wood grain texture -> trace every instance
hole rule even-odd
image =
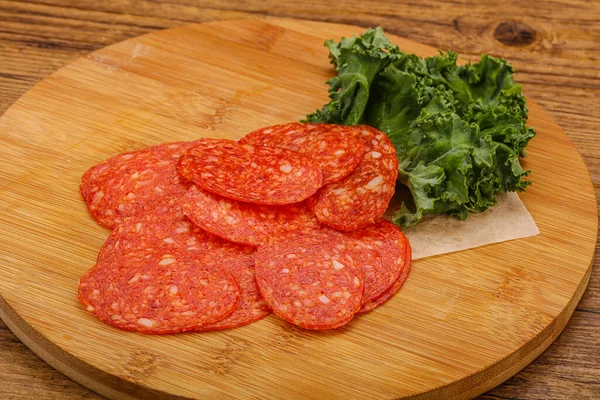
[[[322,83],[333,73],[321,43],[324,35],[347,36],[361,30],[357,27],[271,18],[184,26],[139,37],[96,51],[47,77],[5,113],[0,122],[4,153],[0,223],[5,233],[0,242],[6,256],[0,270],[0,317],[25,344],[58,370],[89,387],[112,398],[204,397],[283,398],[298,397],[393,398],[417,395],[424,398],[471,397],[502,382],[527,364],[551,343],[562,330],[586,287],[597,231],[596,203],[585,165],[563,132],[540,107],[530,102],[530,123],[538,128],[538,138],[531,144],[525,166],[535,171],[533,187],[521,196],[543,233],[538,236],[416,261],[408,284],[386,307],[358,318],[356,322],[334,332],[306,332],[272,318],[232,331],[162,337],[125,333],[106,326],[85,312],[75,299],[77,278],[92,265],[107,231],[91,221],[77,191],[79,178],[86,169],[113,154],[169,140],[189,140],[202,136],[236,138],[261,126],[298,119],[327,100]],[[404,49],[424,55],[435,54],[435,49],[398,37],[392,37]],[[553,160],[558,172],[546,167]]]
[[[391,2],[335,2],[336,6],[307,1],[299,2],[249,1],[242,4],[208,1],[172,4],[152,2],[78,2],[75,7],[69,2],[48,1],[40,3],[0,2],[0,105],[5,109],[38,80],[62,65],[89,51],[144,32],[189,22],[266,14],[337,21],[367,25],[380,24],[388,31],[442,48],[450,48],[472,56],[480,52],[505,55],[521,72],[517,79],[523,83],[527,94],[538,101],[562,126],[584,157],[597,191],[600,177],[600,151],[595,131],[600,119],[599,105],[596,101],[600,87],[597,55],[599,48],[598,7],[592,3],[569,1],[503,4],[498,6],[476,2],[423,2],[411,4],[395,4]],[[514,378],[483,397],[492,398],[593,398],[600,388],[597,380],[598,360],[600,356],[600,336],[597,332],[600,309],[600,279],[595,267],[589,288],[567,328],[557,341],[532,364]],[[1,397],[72,398],[86,392],[38,360],[29,364],[35,357],[21,345],[13,346],[14,337],[7,333],[0,337],[0,378],[7,383],[0,388]],[[511,25],[495,35],[497,28],[504,23]],[[533,42],[527,29],[535,31]]]
[[[291,326],[274,317],[231,331],[161,337],[131,334],[108,327],[89,315],[75,299],[77,277],[93,265],[106,231],[91,221],[78,193],[78,183],[84,170],[116,153],[166,141],[192,140],[200,136],[235,138],[262,126],[298,119],[327,100],[322,84],[332,73],[321,38],[327,35],[348,36],[362,30],[352,26],[269,18],[188,25],[130,39],[92,53],[47,77],[6,112],[0,121],[0,142],[5,150],[0,220],[5,234],[0,243],[8,257],[0,268],[0,316],[21,340],[51,365],[79,382],[111,398],[239,397],[246,398],[393,398],[413,396],[424,398],[470,398],[498,384],[525,366],[558,337],[587,286],[597,229],[596,203],[586,167],[564,133],[541,108],[530,101],[530,123],[537,127],[538,136],[528,149],[525,167],[534,170],[533,187],[520,196],[537,222],[542,235],[415,261],[409,282],[391,302],[335,332],[308,332]],[[393,35],[392,40],[408,51],[431,56],[437,50]],[[557,172],[546,166],[554,159]]]

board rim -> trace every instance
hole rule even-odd
[[[14,334],[33,352],[54,368],[76,382],[102,395],[112,399],[146,398],[169,399],[192,399],[187,397],[156,390],[109,373],[71,355],[68,351],[52,341],[41,332],[28,323],[26,319],[15,311],[7,299],[0,292],[0,317]],[[425,392],[402,398],[421,399],[434,399],[440,396],[451,399],[473,398],[500,384],[516,374],[548,348],[565,328],[588,286],[597,249],[595,245],[585,272],[574,294],[562,310],[534,338],[504,357],[472,374]],[[0,117],[0,121],[27,96],[46,80],[77,62],[103,50],[156,33],[200,25],[241,22],[254,20],[272,23],[292,21],[332,26],[365,29],[363,26],[296,18],[266,17],[260,18],[243,18],[214,20],[198,23],[191,23],[154,31],[117,42],[86,54],[70,62],[48,75],[37,83],[15,101]],[[548,113],[536,104],[531,98],[527,97],[527,102],[537,106],[560,130],[581,161],[596,203],[598,202],[589,170],[582,157],[570,138]],[[513,358],[529,347],[533,347],[520,362],[502,370],[506,364],[510,364]],[[463,382],[472,382],[468,389],[459,392],[451,390]],[[101,376],[101,379],[91,379],[82,373],[83,369],[93,372],[92,376]],[[598,208],[595,212],[596,225],[595,242],[598,243]],[[59,354],[69,361],[63,362],[55,354]],[[501,371],[490,378],[490,371]],[[435,47],[403,38],[431,48]],[[545,333],[549,334],[544,338],[537,340]],[[116,387],[126,392],[116,391]],[[102,382],[111,382],[109,386]],[[26,329],[21,328],[22,323]]]

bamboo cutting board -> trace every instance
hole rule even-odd
[[[94,223],[78,193],[81,173],[100,161],[121,152],[163,142],[209,137],[237,138],[258,127],[299,119],[328,101],[324,81],[334,73],[322,40],[361,33],[364,28],[304,21],[269,19],[207,23],[167,30],[132,39],[90,54],[48,77],[13,105],[0,120],[0,142],[2,146],[0,189],[0,258],[0,316],[23,342],[54,367],[80,383],[111,398],[377,398],[470,398],[506,380],[540,354],[560,334],[587,286],[597,236],[597,208],[591,181],[582,159],[559,126],[541,109],[530,102],[530,122],[539,134],[531,143],[524,166],[532,171],[533,185],[521,197],[541,230],[541,235],[416,261],[405,287],[387,304],[336,331],[309,332],[287,324],[273,316],[248,326],[228,331],[164,336],[143,335],[116,330],[98,321],[81,307],[76,298],[78,277],[92,265],[108,231]],[[437,52],[433,48],[392,36],[403,50],[429,56]]]

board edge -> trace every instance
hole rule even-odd
[[[0,318],[14,335],[30,350],[53,368],[84,387],[109,399],[120,400],[151,399],[164,400],[187,400],[192,398],[178,396],[143,386],[110,374],[76,358],[40,333],[15,312],[6,300],[0,294]]]

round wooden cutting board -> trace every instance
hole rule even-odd
[[[248,326],[227,331],[157,336],[120,331],[98,321],[79,304],[76,298],[78,276],[91,267],[108,232],[91,219],[78,192],[80,177],[89,167],[119,152],[168,141],[190,140],[200,137],[238,138],[251,130],[271,124],[297,120],[328,101],[325,82],[334,73],[323,40],[362,33],[364,28],[304,21],[267,19],[205,23],[153,33],[104,48],[54,73],[21,98],[0,118],[0,139],[2,147],[0,186],[0,316],[23,342],[54,367],[80,383],[110,398],[243,398],[388,399],[415,396],[419,398],[470,398],[508,379],[537,356],[560,334],[587,286],[597,236],[597,208],[591,181],[582,159],[560,127],[541,109],[530,102],[530,122],[539,132],[528,149],[525,167],[532,170],[533,185],[521,197],[540,228],[540,235],[416,261],[404,288],[387,304],[336,331],[312,332],[296,328],[273,316]],[[391,36],[403,50],[426,56],[437,53],[433,48]]]

